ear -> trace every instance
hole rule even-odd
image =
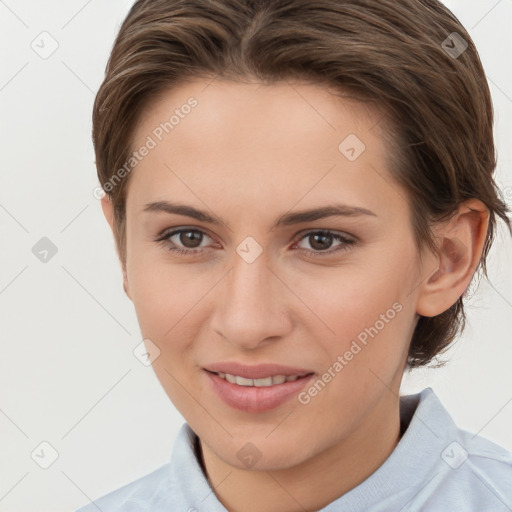
[[[113,213],[114,212],[112,200],[111,200],[110,196],[106,195],[104,195],[101,199],[101,204],[103,212],[104,215],[106,219],[112,230],[113,231],[114,216]]]
[[[479,263],[486,238],[489,220],[489,211],[483,203],[476,199],[471,199],[461,205],[454,216],[447,222],[434,227],[435,238],[439,241],[437,254],[429,253],[425,269],[419,289],[416,312],[421,316],[432,317],[441,314],[452,306],[464,294],[468,287]]]
[[[110,227],[115,239],[114,208],[113,203],[110,196],[106,195],[101,198],[101,204],[104,215]],[[121,264],[123,279],[123,288],[126,294],[131,301],[132,299],[129,290],[129,285],[127,276],[126,263],[120,260]],[[119,257],[119,251],[117,251]]]

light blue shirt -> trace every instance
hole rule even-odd
[[[484,438],[459,429],[430,387],[418,394],[401,397],[401,419],[408,427],[401,439],[389,457],[376,471],[360,484],[322,509],[321,512],[417,512],[512,512],[512,453]],[[185,422],[179,432],[174,444],[170,460],[167,464],[81,508],[77,512],[227,512],[226,508],[220,503],[210,486],[196,457],[194,449],[198,437]]]

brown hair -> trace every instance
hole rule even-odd
[[[493,137],[493,111],[489,89],[477,51],[469,35],[454,15],[437,0],[141,0],[134,4],[120,28],[106,68],[106,75],[95,99],[93,115],[93,138],[99,182],[114,204],[116,246],[122,265],[126,262],[125,217],[125,192],[130,173],[118,173],[130,156],[132,135],[141,113],[158,94],[188,79],[211,77],[234,79],[253,78],[270,84],[281,80],[301,79],[331,86],[342,93],[349,93],[362,101],[372,101],[385,114],[389,131],[393,136],[395,150],[390,152],[389,171],[408,192],[414,230],[418,245],[425,244],[437,251],[431,230],[432,223],[448,217],[468,198],[479,198],[490,211],[488,232],[479,266],[487,276],[485,261],[494,237],[497,215],[511,228],[507,208],[492,177],[496,164]],[[462,296],[448,310],[434,317],[420,317],[411,341],[408,362],[410,368],[427,364],[447,347],[464,327],[465,316]]]

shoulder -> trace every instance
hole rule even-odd
[[[202,470],[195,451],[199,439],[185,421],[176,437],[169,461],[151,472],[93,501],[75,512],[142,512],[167,512],[175,510],[189,511],[194,510],[194,504],[197,510],[207,505],[209,510],[225,511],[224,507],[218,502]],[[204,503],[206,495],[208,502]]]
[[[153,471],[99,498],[85,506],[75,512],[96,512],[100,510],[103,512],[124,512],[155,511],[160,510],[155,506],[160,504],[162,500],[169,496],[170,489],[169,472],[169,462]]]
[[[477,511],[492,510],[496,512],[512,510],[512,452],[479,435],[463,430],[456,425],[434,394],[425,392],[430,403],[429,411],[432,415],[428,419],[423,416],[423,420],[429,424],[430,449],[424,455],[426,460],[431,459],[435,461],[426,477],[428,490],[418,501],[424,501],[422,510],[429,511],[446,510],[439,506],[449,504],[453,510]]]
[[[444,477],[439,484],[438,491],[446,495],[459,496],[468,503],[468,510],[495,510],[512,510],[512,452],[509,451],[485,438],[457,428],[455,439],[447,445],[441,454],[442,464],[444,468]]]

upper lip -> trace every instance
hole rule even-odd
[[[216,373],[224,373],[251,379],[265,378],[265,377],[281,375],[288,376],[299,376],[314,373],[310,370],[302,368],[285,366],[273,363],[253,365],[246,365],[236,362],[217,362],[204,367],[205,370]]]

